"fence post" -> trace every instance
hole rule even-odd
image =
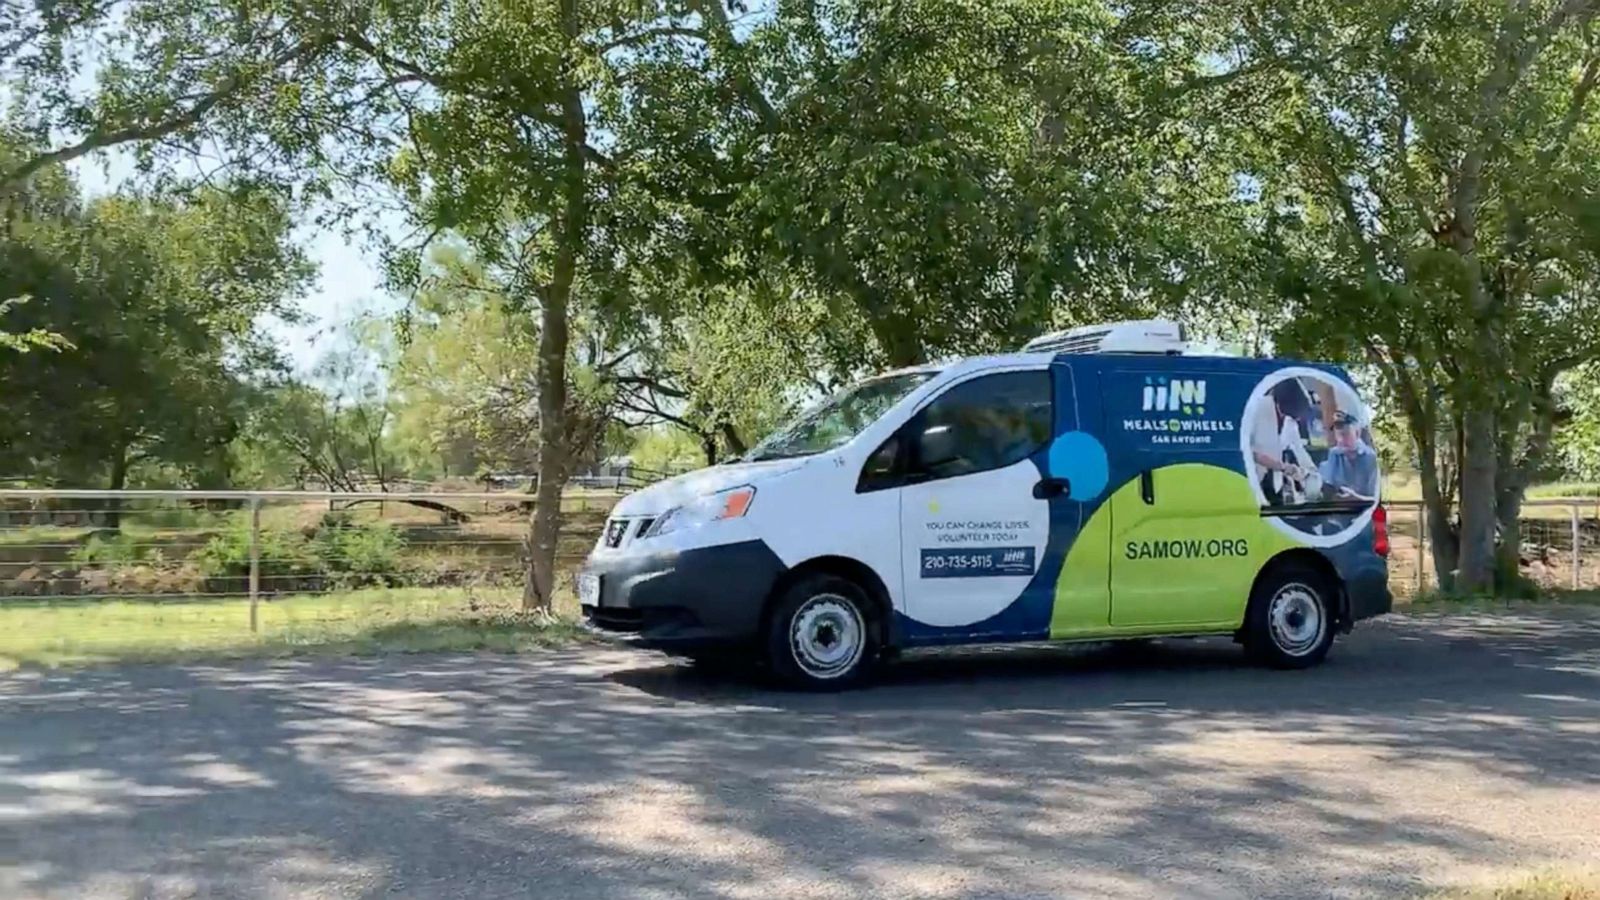
[[[1426,587],[1426,569],[1428,561],[1427,544],[1427,510],[1425,504],[1417,509],[1418,525],[1416,588],[1416,592],[1420,595]]]
[[[260,577],[260,514],[261,502],[259,497],[252,497],[250,502],[251,518],[250,543],[249,549],[250,557],[248,584],[250,606],[249,611],[250,631],[255,634],[258,630],[258,612]]]
[[[1576,591],[1580,586],[1581,544],[1579,509],[1577,504],[1573,503],[1570,509],[1570,520],[1572,544],[1572,589]]]

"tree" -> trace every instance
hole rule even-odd
[[[39,328],[34,328],[20,334],[0,331],[0,350],[24,353],[36,350],[59,350],[70,347],[70,343],[58,334]],[[0,320],[10,310],[27,302],[28,296],[24,295],[6,300],[0,301]]]
[[[1096,1],[905,0],[788,7],[738,48],[758,77],[743,83],[752,133],[740,147],[750,176],[739,198],[751,265],[763,271],[775,261],[790,268],[810,291],[868,325],[878,352],[859,353],[862,364],[904,366],[938,355],[1007,350],[1050,328],[1167,309],[1204,290],[1214,240],[1226,235],[1232,172],[1211,163],[1208,136],[1158,107],[1194,67],[1189,61],[1147,60],[1141,53],[1174,24],[1133,20]]]
[[[1600,115],[1591,96],[1600,74],[1600,48],[1591,31],[1598,4],[1584,0],[1420,4],[1380,0],[1353,4],[1208,4],[1198,11],[1211,42],[1185,45],[1234,79],[1211,118],[1239,135],[1240,197],[1255,206],[1265,311],[1276,323],[1279,348],[1372,365],[1404,415],[1417,452],[1440,583],[1465,591],[1488,590],[1494,579],[1496,530],[1502,534],[1502,569],[1513,567],[1522,491],[1548,448],[1555,411],[1552,388],[1561,373],[1600,355],[1600,173],[1592,163],[1600,146]]]
[[[406,81],[388,78],[356,45],[365,43],[362,34],[409,12],[401,5],[373,7],[302,0],[269,0],[266,4],[236,0],[71,0],[33,3],[11,0],[0,7],[0,79],[10,84],[18,128],[35,139],[22,156],[0,161],[0,196],[12,192],[53,168],[107,148],[128,146],[147,170],[164,160],[203,161],[199,168],[234,173],[247,169],[257,177],[322,188],[335,178],[359,174],[337,164],[376,141],[394,97],[389,87]]]
[[[0,467],[75,483],[97,480],[116,490],[126,486],[136,465],[161,464],[186,472],[192,483],[215,479],[242,414],[242,374],[273,364],[276,352],[256,330],[256,320],[267,313],[293,317],[292,299],[311,273],[301,254],[288,244],[289,212],[273,195],[242,189],[203,189],[184,195],[109,197],[54,217],[35,217],[15,223],[0,247],[9,291],[31,293],[32,301],[12,311],[21,329],[61,335],[58,353],[0,354],[0,378],[7,386],[0,408],[15,427],[0,453]]]
[[[552,598],[561,491],[574,464],[574,444],[594,443],[608,419],[606,377],[612,361],[602,355],[574,368],[573,322],[584,316],[601,335],[608,319],[634,314],[630,274],[670,257],[692,215],[684,203],[718,165],[718,73],[705,52],[707,36],[688,8],[659,9],[622,2],[583,4],[564,0],[553,4],[455,6],[418,25],[438,39],[369,50],[392,72],[414,75],[434,91],[409,109],[411,147],[390,170],[407,195],[418,224],[433,234],[445,229],[467,243],[516,317],[526,317],[538,342],[536,375],[525,425],[538,429],[537,496],[530,526],[526,606],[548,608]]]
[[[538,331],[528,316],[515,311],[493,269],[484,267],[465,247],[443,244],[432,249],[410,306],[392,322],[396,348],[390,364],[390,388],[396,411],[396,430],[415,457],[444,465],[457,476],[485,471],[532,473],[538,461]],[[587,438],[568,441],[567,451],[578,460],[594,453]]]

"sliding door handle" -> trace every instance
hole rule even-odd
[[[1049,499],[1070,493],[1070,482],[1063,478],[1044,478],[1035,484],[1032,491],[1033,497],[1037,499]]]

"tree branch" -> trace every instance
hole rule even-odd
[[[332,39],[316,39],[288,48],[269,58],[264,68],[252,74],[236,72],[223,79],[212,91],[203,95],[187,109],[152,123],[102,131],[98,126],[79,142],[34,155],[12,171],[0,176],[0,188],[23,180],[49,165],[65,163],[97,150],[133,141],[155,140],[193,126],[198,123],[216,106],[233,98],[265,73],[321,51],[333,43]]]
[[[1566,148],[1568,141],[1580,123],[1589,97],[1600,78],[1600,54],[1588,60],[1574,89],[1565,115],[1554,142],[1540,153],[1539,157],[1541,165],[1548,165],[1556,160]]]
[[[596,53],[603,54],[619,48],[639,45],[663,37],[686,37],[704,41],[708,38],[702,29],[684,26],[664,26],[648,29],[634,34],[621,36],[592,47]]]
[[[712,34],[708,41],[719,44],[734,57],[729,67],[735,88],[745,103],[759,118],[765,131],[774,133],[781,129],[780,116],[767,97],[763,94],[738,51],[740,46],[734,38],[730,21],[721,0],[690,0],[690,5],[712,29]]]
[[[642,387],[653,392],[675,399],[687,399],[688,395],[686,391],[666,385],[654,378],[647,376],[620,376],[614,380],[619,384]]]

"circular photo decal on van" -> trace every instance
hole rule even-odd
[[[1370,427],[1370,412],[1351,386],[1330,373],[1307,367],[1290,367],[1270,374],[1254,388],[1247,402],[1240,431],[1246,471],[1264,515],[1281,530],[1302,542],[1325,547],[1341,544],[1358,534],[1369,522],[1379,497],[1379,468]]]

